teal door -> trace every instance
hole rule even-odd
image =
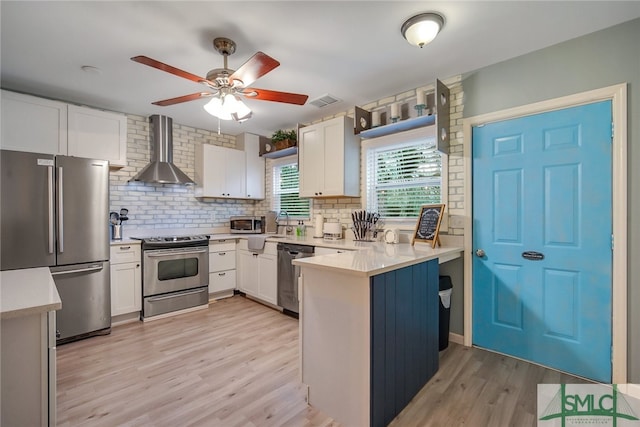
[[[484,125],[473,129],[473,344],[604,383],[611,382],[612,216],[612,117],[611,102],[606,101]]]

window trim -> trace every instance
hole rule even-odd
[[[275,208],[275,197],[274,184],[275,180],[274,169],[288,164],[295,163],[298,165],[298,172],[299,170],[299,159],[297,155],[293,154],[293,155],[272,159],[270,165],[271,183],[270,181],[271,191],[269,203],[271,210],[276,212],[276,215],[280,211]],[[313,216],[313,203],[309,198],[305,198],[309,200],[309,217],[296,217],[295,220],[310,220]],[[306,199],[301,197],[300,197],[302,199]]]
[[[436,126],[428,126],[396,133],[375,138],[363,139],[361,143],[362,150],[361,157],[361,182],[362,208],[366,210],[367,202],[367,158],[370,150],[393,145],[408,145],[415,141],[426,138],[436,138]],[[449,157],[447,153],[442,153],[441,190],[441,203],[445,203],[445,211],[440,228],[441,231],[448,231],[448,214],[449,210],[448,195],[449,167],[448,169]],[[384,219],[385,226],[390,226],[398,228],[402,230],[414,230],[416,224],[417,216],[415,220],[399,219]]]

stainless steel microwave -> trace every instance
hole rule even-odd
[[[249,234],[256,234],[265,233],[265,216],[232,216],[230,220],[230,233]]]

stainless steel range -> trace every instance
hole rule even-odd
[[[143,301],[142,320],[147,319],[164,314],[195,307],[206,307],[208,303],[208,282],[209,260],[208,253],[209,235],[194,235],[192,236],[165,236],[141,238],[135,238],[142,241],[142,276]]]

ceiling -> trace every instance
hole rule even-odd
[[[208,101],[199,100],[166,107],[153,106],[151,102],[197,92],[207,88],[198,84],[131,61],[132,56],[145,55],[197,75],[204,76],[210,69],[223,67],[223,57],[214,50],[212,40],[216,37],[229,37],[237,43],[237,52],[229,57],[229,68],[236,69],[259,50],[278,60],[281,65],[251,85],[263,89],[308,94],[311,100],[328,93],[343,101],[320,109],[312,105],[298,106],[250,99],[245,102],[253,111],[253,117],[246,122],[221,121],[221,132],[232,135],[249,132],[270,136],[276,129],[287,129],[395,94],[476,69],[639,17],[640,2],[590,1],[469,1],[414,2],[404,1],[195,1],[104,1],[4,1],[0,3],[1,67],[1,84],[4,88],[120,112],[141,115],[162,114],[172,117],[175,123],[216,131],[219,122],[201,108]],[[408,17],[427,11],[436,11],[444,15],[446,23],[436,40],[422,49],[408,45],[400,33],[400,26]],[[83,72],[83,65],[95,66],[99,72]]]

